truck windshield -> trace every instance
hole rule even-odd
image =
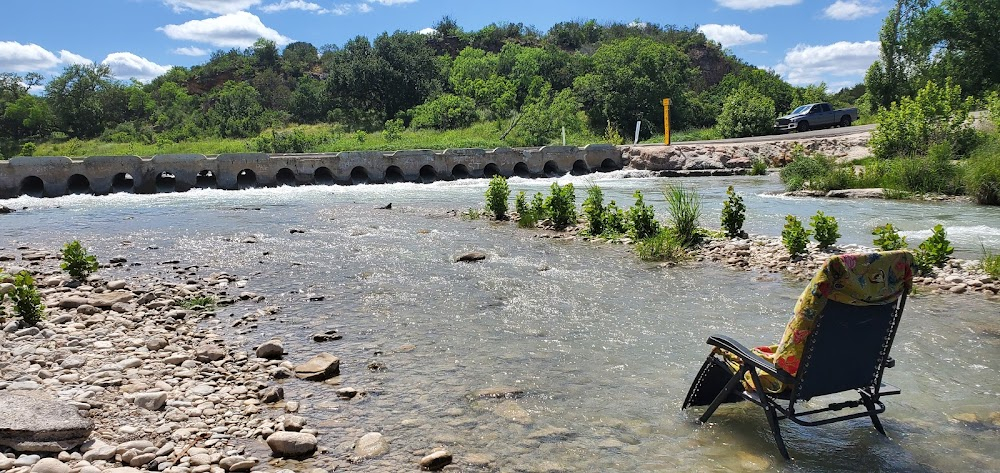
[[[792,115],[802,114],[807,113],[812,106],[813,105],[803,105],[793,110]]]

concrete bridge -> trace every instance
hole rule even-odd
[[[63,157],[16,157],[8,161],[0,161],[0,198],[10,198],[22,195],[53,197],[69,194],[91,194],[102,195],[117,192],[150,193],[187,191],[193,188],[239,189],[244,188],[319,184],[324,185],[348,185],[372,183],[417,182],[471,178],[487,178],[497,175],[527,177],[556,176],[618,170],[622,168],[622,150],[610,145],[589,145],[585,147],[550,146],[537,149],[452,149],[441,152],[418,150],[390,152],[346,152],[330,154],[269,155],[265,154],[181,155],[160,155],[146,159],[135,156],[96,156],[79,159]]]

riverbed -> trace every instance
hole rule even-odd
[[[420,455],[442,445],[455,455],[455,463],[468,471],[727,471],[731,470],[848,471],[954,471],[994,469],[1000,456],[1000,305],[975,296],[922,294],[910,299],[893,351],[897,364],[885,377],[904,394],[886,399],[888,410],[882,417],[890,438],[879,436],[864,419],[817,428],[782,425],[795,463],[781,462],[762,414],[750,406],[725,406],[706,427],[696,423],[697,412],[678,409],[707,348],[703,340],[713,333],[731,334],[750,345],[776,342],[805,283],[776,274],[736,271],[704,262],[666,268],[638,261],[624,245],[544,239],[510,224],[456,218],[448,211],[482,207],[486,180],[465,180],[424,185],[321,186],[235,191],[202,190],[179,194],[88,196],[0,201],[18,212],[0,217],[0,255],[22,244],[53,249],[77,238],[103,261],[119,255],[141,265],[101,269],[114,275],[157,271],[174,259],[204,272],[227,271],[250,278],[246,289],[267,296],[263,304],[280,306],[282,312],[250,329],[232,326],[247,310],[219,310],[214,328],[251,348],[275,336],[284,339],[288,359],[298,364],[325,350],[341,358],[341,383],[365,393],[351,401],[338,400],[328,385],[286,380],[286,399],[301,400],[301,411],[320,432],[320,442],[327,450],[311,463],[357,471],[394,471],[413,468]],[[981,246],[1000,251],[1000,209],[961,204],[788,198],[771,195],[781,188],[775,177],[622,179],[621,172],[560,179],[576,184],[578,205],[593,182],[622,207],[632,204],[632,191],[641,189],[662,218],[667,212],[659,189],[666,184],[690,186],[703,196],[703,225],[715,227],[728,184],[744,195],[748,210],[746,229],[753,234],[778,235],[788,212],[807,220],[818,208],[839,220],[843,243],[871,244],[870,228],[891,221],[915,244],[941,222],[963,258],[978,258]],[[382,457],[349,464],[350,446],[366,432],[381,432],[391,443],[391,451]],[[478,399],[475,390],[502,387],[524,392],[518,399]],[[512,191],[545,192],[553,180],[510,180]],[[309,334],[336,328],[344,339],[316,345]],[[455,257],[472,250],[484,252],[488,259],[476,264],[454,263]]]

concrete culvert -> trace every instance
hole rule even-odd
[[[560,177],[564,175],[558,165],[555,161],[549,161],[544,164],[543,170],[543,175],[547,177]]]
[[[470,172],[468,168],[462,164],[457,164],[452,170],[452,177],[455,179],[466,179],[470,177]]]
[[[513,175],[518,177],[525,178],[530,178],[531,176],[530,170],[527,165],[527,164],[523,162],[519,162],[514,166],[513,171]]]
[[[495,163],[490,163],[485,166],[484,171],[484,178],[491,178],[497,175],[501,174],[499,167]]]
[[[130,173],[118,173],[113,177],[112,184],[112,191],[117,193],[120,192],[133,192],[135,183],[134,178]]]
[[[314,173],[314,180],[316,184],[323,185],[333,185],[335,181],[334,175],[330,169],[326,167],[321,167],[316,169]]]
[[[195,187],[200,188],[217,188],[218,186],[217,177],[212,171],[206,170],[201,170],[196,177]]]
[[[281,168],[276,175],[276,182],[278,186],[297,186],[297,181],[294,172],[288,168]]]
[[[256,187],[258,182],[254,171],[249,169],[244,169],[238,173],[237,178],[237,187],[240,189],[244,189]]]
[[[582,160],[578,160],[574,162],[573,167],[571,173],[575,176],[585,175],[591,173],[590,169],[586,162]]]
[[[174,192],[176,189],[176,177],[172,172],[164,171],[157,176],[155,182],[157,192]]]
[[[621,168],[615,160],[608,158],[603,161],[599,169],[600,172],[610,172],[620,170]]]
[[[22,194],[34,197],[44,197],[45,192],[43,180],[36,176],[30,176],[25,178],[21,181],[20,192]]]
[[[87,177],[80,174],[74,174],[68,179],[67,186],[69,193],[74,194],[87,194],[92,192],[89,180]]]
[[[404,182],[405,178],[401,168],[395,166],[391,166],[385,170],[385,182],[390,184]]]
[[[363,167],[358,166],[352,169],[351,174],[351,181],[352,185],[367,184],[370,182],[368,171]]]
[[[437,172],[433,166],[429,165],[425,165],[420,169],[419,173],[421,182],[426,183],[432,183],[438,179]]]

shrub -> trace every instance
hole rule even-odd
[[[982,252],[983,254],[981,262],[982,270],[993,279],[1000,279],[1000,254],[996,254],[982,246]]]
[[[941,267],[950,257],[954,250],[950,243],[947,239],[945,230],[943,226],[939,224],[933,228],[932,235],[920,244],[914,255],[916,264],[922,274],[927,274],[935,267]]]
[[[486,199],[486,210],[494,215],[497,220],[507,220],[508,201],[510,192],[506,177],[499,175],[495,175],[490,181],[485,195]]]
[[[628,229],[628,218],[624,209],[618,207],[615,201],[611,200],[605,209],[604,214],[604,229],[602,236],[609,238],[616,238],[623,234],[627,233]]]
[[[733,186],[729,186],[726,193],[728,197],[723,206],[721,217],[722,226],[726,234],[730,238],[736,238],[744,235],[742,228],[745,218],[745,207],[742,197],[734,192]]]
[[[22,271],[14,276],[14,289],[10,296],[13,303],[15,313],[23,319],[26,324],[34,326],[44,318],[44,313],[45,307],[41,304],[41,300],[34,281],[31,275],[26,271]]]
[[[1000,91],[995,91],[986,98],[986,108],[988,111],[990,119],[996,128],[1000,129]]]
[[[814,237],[818,244],[819,248],[824,249],[834,245],[841,236],[838,231],[838,224],[836,220],[833,216],[825,216],[822,211],[817,211],[817,214],[811,217],[810,224]]]
[[[587,189],[588,197],[583,201],[582,208],[587,220],[587,233],[592,236],[600,235],[604,233],[605,225],[605,208],[603,204],[603,193],[600,187],[593,185]]]
[[[217,304],[217,299],[212,296],[197,296],[182,300],[179,304],[180,307],[190,310],[199,308],[204,309],[213,309]]]
[[[96,257],[89,254],[85,248],[83,248],[79,241],[75,240],[64,246],[61,252],[62,261],[60,265],[63,270],[67,272],[70,276],[79,281],[83,281],[92,273],[98,269],[98,263]]]
[[[875,227],[871,233],[876,237],[873,242],[876,247],[883,251],[890,251],[903,249],[908,247],[905,236],[900,236],[898,232],[890,222],[883,226]]]
[[[951,161],[951,146],[947,143],[940,143],[931,146],[928,151],[928,155],[924,157],[911,157],[894,159],[888,162],[882,180],[882,187],[892,188],[919,193],[940,193],[953,195],[959,193],[961,189],[959,170]]]
[[[799,190],[805,188],[812,188],[812,183],[818,179],[829,174],[836,167],[832,158],[819,154],[804,155],[800,152],[793,152],[793,160],[781,170],[779,175],[781,180],[785,185],[787,190],[792,191]]]
[[[639,258],[644,261],[678,261],[684,259],[687,255],[684,245],[679,240],[675,232],[671,229],[667,228],[663,228],[654,235],[641,240],[636,244],[635,251]]]
[[[804,253],[807,247],[809,238],[809,231],[805,230],[800,221],[794,215],[787,215],[785,225],[782,232],[782,240],[783,244],[791,256],[795,257]]]
[[[26,142],[21,145],[20,151],[20,156],[33,156],[36,151],[37,147],[34,142]]]
[[[526,196],[524,191],[520,191],[516,197],[515,202],[515,209],[518,214],[518,226],[522,228],[533,228],[537,223],[537,218],[534,212],[529,206],[527,202]]]
[[[701,207],[700,198],[696,191],[673,186],[666,186],[663,191],[668,205],[669,219],[672,227],[676,234],[679,241],[685,246],[695,245],[702,237],[698,231],[698,221],[701,215]]]
[[[963,155],[974,143],[975,131],[966,125],[973,102],[970,98],[963,100],[961,96],[961,88],[948,78],[944,86],[939,86],[933,81],[928,81],[924,88],[919,91],[915,97],[904,97],[897,103],[893,103],[889,109],[882,110],[876,118],[878,126],[872,135],[870,146],[874,156],[880,159],[925,155],[932,144],[947,143],[958,155]]]
[[[1000,135],[996,135],[989,142],[985,143],[975,150],[964,166],[963,179],[965,192],[980,204],[987,205],[1000,205]],[[1000,120],[1000,110],[998,110],[998,120]]]
[[[384,125],[382,135],[385,140],[390,142],[398,140],[401,137],[402,133],[405,129],[404,124],[402,119],[397,118],[395,119],[387,120]]]
[[[308,136],[301,130],[297,130],[276,132],[274,131],[265,131],[259,135],[250,142],[250,148],[257,152],[270,153],[303,153],[311,151],[318,143],[318,140]]]
[[[772,130],[776,114],[773,100],[763,95],[755,88],[746,84],[742,84],[725,99],[716,127],[724,138],[736,138],[769,134]]]
[[[467,211],[461,214],[461,218],[464,220],[478,220],[483,216],[483,212],[475,208],[470,207]]]
[[[654,236],[659,232],[660,226],[655,217],[655,212],[652,206],[644,203],[642,191],[636,190],[633,195],[636,200],[635,204],[625,212],[628,231],[630,237],[634,240],[640,240]]]
[[[548,218],[550,214],[545,198],[541,192],[537,192],[533,197],[530,207],[531,211],[537,220]]]
[[[477,121],[476,106],[474,99],[448,94],[443,94],[432,100],[414,108],[410,111],[412,115],[411,128],[430,128],[443,130],[462,127]]]
[[[367,138],[367,132],[363,130],[359,130],[355,132],[355,138],[359,144],[364,144]]]
[[[614,145],[621,145],[625,143],[625,139],[621,135],[617,129],[617,128],[613,126],[610,120],[608,120],[606,128],[604,132],[603,137],[604,142]]]
[[[577,219],[575,204],[575,194],[573,184],[569,183],[563,186],[559,186],[558,183],[553,183],[551,187],[551,193],[546,202],[546,206],[553,224],[557,229],[562,229],[567,227],[576,223]]]
[[[759,176],[766,175],[768,166],[766,160],[758,158],[752,161],[750,170],[748,175],[755,176]]]

